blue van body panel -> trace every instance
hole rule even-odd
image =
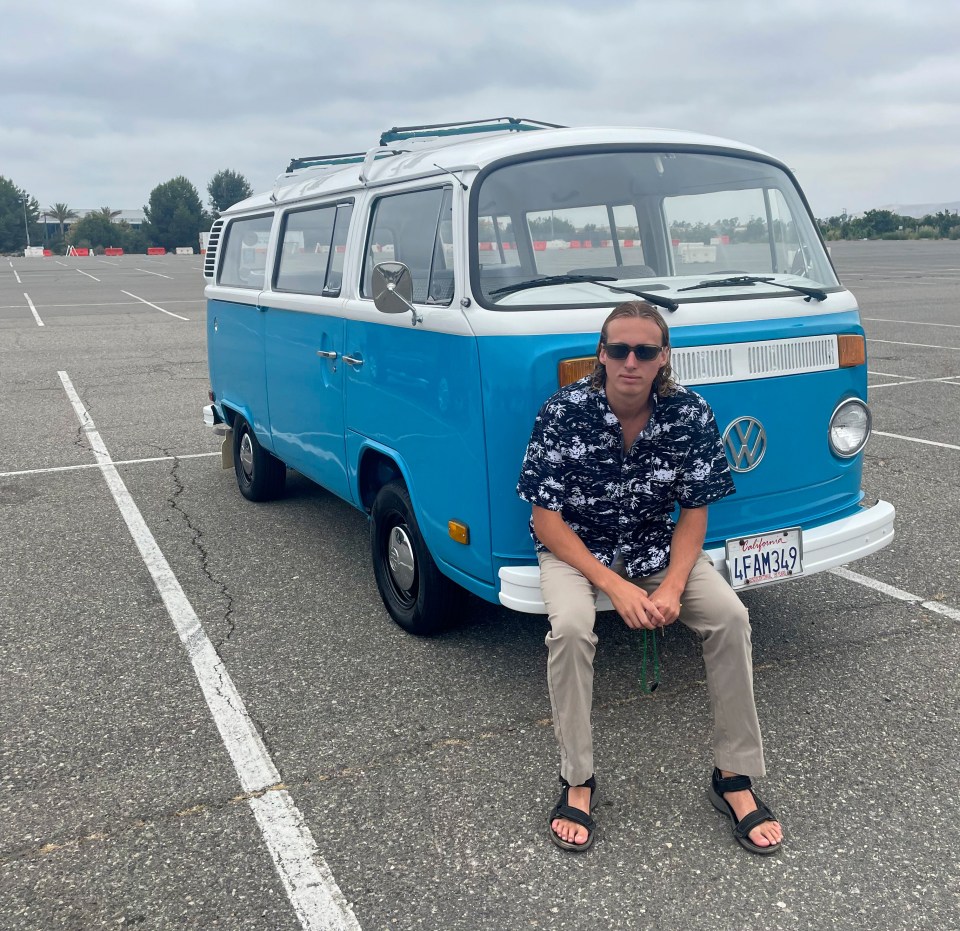
[[[850,396],[866,400],[867,376],[866,365],[829,371],[693,387],[712,405],[721,434],[733,420],[746,415],[760,419],[768,434],[767,452],[759,467],[750,473],[732,473],[738,493],[711,506],[707,543],[714,546],[729,537],[792,526],[812,527],[856,512],[861,498],[862,454],[845,461],[832,453],[828,443],[828,418],[839,403]],[[485,399],[491,491],[491,528],[495,567],[528,564],[535,559],[528,528],[529,506],[515,494],[520,465],[539,406],[559,388],[557,365],[563,359],[594,355],[597,333],[539,336],[491,336],[478,339]],[[677,348],[839,333],[863,334],[857,311],[838,314],[779,320],[763,320],[714,326],[671,326],[671,342]],[[823,418],[797,432],[795,424],[804,420],[799,414],[806,408],[823,412]]]
[[[251,425],[261,445],[272,451],[273,445],[269,428],[269,411],[264,359],[264,315],[256,306],[234,302],[211,300],[208,305],[207,324],[208,347],[216,347],[209,352],[210,382],[218,403],[242,414]]]
[[[360,367],[345,365],[347,452],[350,488],[355,501],[362,500],[358,474],[365,450],[374,448],[393,458],[403,472],[425,541],[438,564],[492,586],[497,584],[491,557],[490,521],[485,430],[476,339],[417,327],[385,325],[377,311],[371,321],[347,319],[344,352],[363,361]],[[448,522],[453,519],[466,523],[470,532],[469,545],[460,544],[449,537]]]
[[[343,385],[345,367],[340,358],[343,347],[344,321],[342,317],[270,308],[265,312],[265,362],[269,391],[270,426],[274,452],[289,466],[341,497],[356,503],[349,488],[345,457]],[[330,359],[318,356],[318,351],[337,352],[338,358]]]

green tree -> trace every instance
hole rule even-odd
[[[247,179],[242,175],[229,169],[224,169],[216,173],[208,184],[207,189],[214,218],[234,204],[252,195],[253,190]]]
[[[47,214],[53,217],[59,225],[60,235],[61,240],[65,238],[65,223],[78,217],[77,213],[66,204],[57,202],[47,209]]]
[[[182,175],[156,186],[150,194],[150,204],[143,207],[147,222],[146,235],[157,245],[172,250],[179,246],[196,246],[205,218],[203,209],[198,192],[191,182]]]
[[[40,211],[38,202],[3,176],[0,176],[0,253],[22,251],[28,242],[32,245],[41,245],[43,236],[39,221]]]
[[[83,248],[100,248],[120,245],[124,234],[124,227],[129,228],[128,224],[122,223],[116,224],[101,211],[94,211],[72,224],[67,235],[67,241],[73,246]]]

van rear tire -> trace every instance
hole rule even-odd
[[[242,495],[249,500],[259,502],[275,499],[284,491],[286,474],[286,465],[262,447],[249,423],[238,415],[233,425],[233,461],[238,487]]]
[[[371,553],[376,582],[385,607],[396,623],[410,633],[418,635],[434,634],[452,625],[458,617],[464,594],[463,590],[439,571],[422,536],[406,486],[400,480],[386,484],[377,495],[371,511]]]

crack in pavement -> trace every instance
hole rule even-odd
[[[226,607],[223,613],[223,620],[226,625],[226,633],[212,645],[219,656],[224,645],[228,643],[236,630],[234,615],[234,606],[235,600],[227,584],[214,576],[210,566],[210,555],[204,543],[202,528],[196,525],[178,499],[183,495],[186,487],[179,474],[181,460],[164,447],[154,446],[163,455],[172,459],[169,475],[174,484],[174,490],[167,500],[169,507],[181,517],[191,535],[190,543],[199,554],[201,563],[200,568],[203,573],[225,601]]]

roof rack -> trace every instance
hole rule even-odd
[[[337,167],[349,164],[363,162],[366,152],[352,153],[313,156],[293,158],[286,170],[287,173],[306,167]]]
[[[391,144],[400,141],[472,134],[500,132],[520,132],[551,128],[566,128],[561,125],[539,121],[509,117],[500,117],[484,120],[444,123],[419,126],[394,127],[382,133],[379,142],[379,148],[365,152],[310,156],[293,158],[286,169],[287,175],[302,168],[337,168],[351,164],[362,164],[374,151],[376,159],[395,154],[400,154],[400,150],[390,151]]]
[[[549,128],[566,128],[559,124],[509,117],[498,117],[493,119],[435,124],[419,126],[394,127],[381,134],[380,145],[385,146],[398,141],[413,139],[494,132],[519,131],[530,131]]]

